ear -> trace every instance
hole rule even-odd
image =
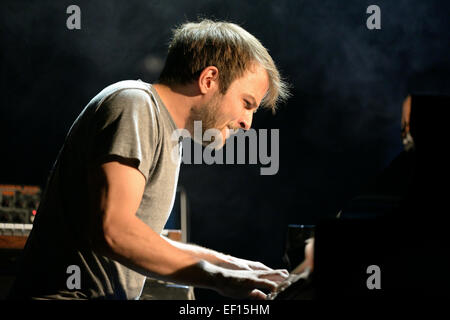
[[[206,94],[212,90],[214,91],[214,90],[218,89],[219,85],[219,71],[217,67],[213,66],[208,66],[202,71],[198,79],[198,82],[199,88],[202,94]]]

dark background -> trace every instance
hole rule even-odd
[[[187,193],[191,215],[191,242],[235,255],[261,261],[272,267],[284,267],[282,258],[288,224],[316,224],[320,218],[333,216],[401,151],[400,128],[401,105],[409,91],[450,94],[449,70],[450,3],[442,1],[302,1],[288,0],[266,1],[142,1],[0,1],[0,184],[35,184],[44,186],[49,172],[71,124],[90,99],[104,87],[119,80],[140,78],[148,83],[156,80],[164,60],[171,29],[177,24],[200,17],[223,19],[238,23],[261,40],[268,49],[285,77],[292,85],[292,97],[276,114],[260,111],[254,117],[253,128],[276,128],[280,130],[280,168],[275,176],[260,176],[260,165],[183,165],[179,181]],[[368,30],[366,26],[366,9],[371,3],[381,7],[381,30]],[[73,3],[81,8],[81,30],[68,30],[66,8]]]

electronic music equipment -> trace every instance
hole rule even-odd
[[[32,228],[32,224],[39,205],[41,193],[41,188],[37,186],[23,185],[0,185],[0,235],[28,235]]]

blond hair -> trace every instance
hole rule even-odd
[[[274,62],[267,50],[258,39],[241,27],[233,23],[225,22],[218,22],[205,19],[195,23],[191,22],[185,23],[173,30],[173,36],[169,46],[166,62],[159,78],[159,82],[167,85],[184,84],[196,81],[203,70],[209,66],[216,66],[219,71],[219,87],[222,94],[226,92],[230,84],[236,79],[240,77],[256,63],[260,64],[267,72],[269,80],[269,90],[260,104],[274,111],[279,102],[286,100],[289,96],[288,84],[282,79]]]

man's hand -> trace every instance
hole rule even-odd
[[[273,270],[260,262],[248,260],[243,259],[234,257],[229,255],[222,255],[218,258],[221,259],[216,264],[219,266],[230,269],[237,270]]]
[[[274,270],[260,262],[242,259],[227,255],[222,255],[221,257],[222,261],[216,264],[226,269],[237,270],[241,270],[236,274],[244,276],[256,277],[257,282],[263,279],[269,280],[272,284],[267,288],[272,293],[281,283],[285,282],[289,275],[289,273],[286,269]],[[247,294],[248,298],[261,299],[266,299],[267,295],[259,290],[253,290]],[[270,286],[274,284],[274,287]],[[231,291],[230,294],[234,294]]]
[[[220,257],[221,261],[217,263],[217,265],[228,269],[236,270],[259,271],[257,270],[264,271],[277,271],[277,273],[269,279],[274,281],[283,280],[288,277],[289,273],[287,270],[283,269],[278,270],[274,270],[268,267],[260,262],[243,259],[235,257],[228,255],[223,255]]]
[[[223,295],[234,298],[266,299],[266,294],[258,289],[264,289],[268,291],[274,290],[278,285],[286,280],[289,274],[287,270],[274,270],[259,262],[238,258],[192,244],[188,244],[171,240],[165,237],[161,237],[174,246],[205,261],[199,265],[206,268],[206,271],[212,275],[214,285],[213,289]]]
[[[279,284],[286,280],[288,276],[286,270],[273,270],[269,268],[269,270],[237,270],[221,268],[211,264],[208,264],[211,269],[211,274],[214,274],[215,290],[219,293],[225,296],[235,298],[266,299],[267,295],[262,291],[273,292],[277,288]]]

